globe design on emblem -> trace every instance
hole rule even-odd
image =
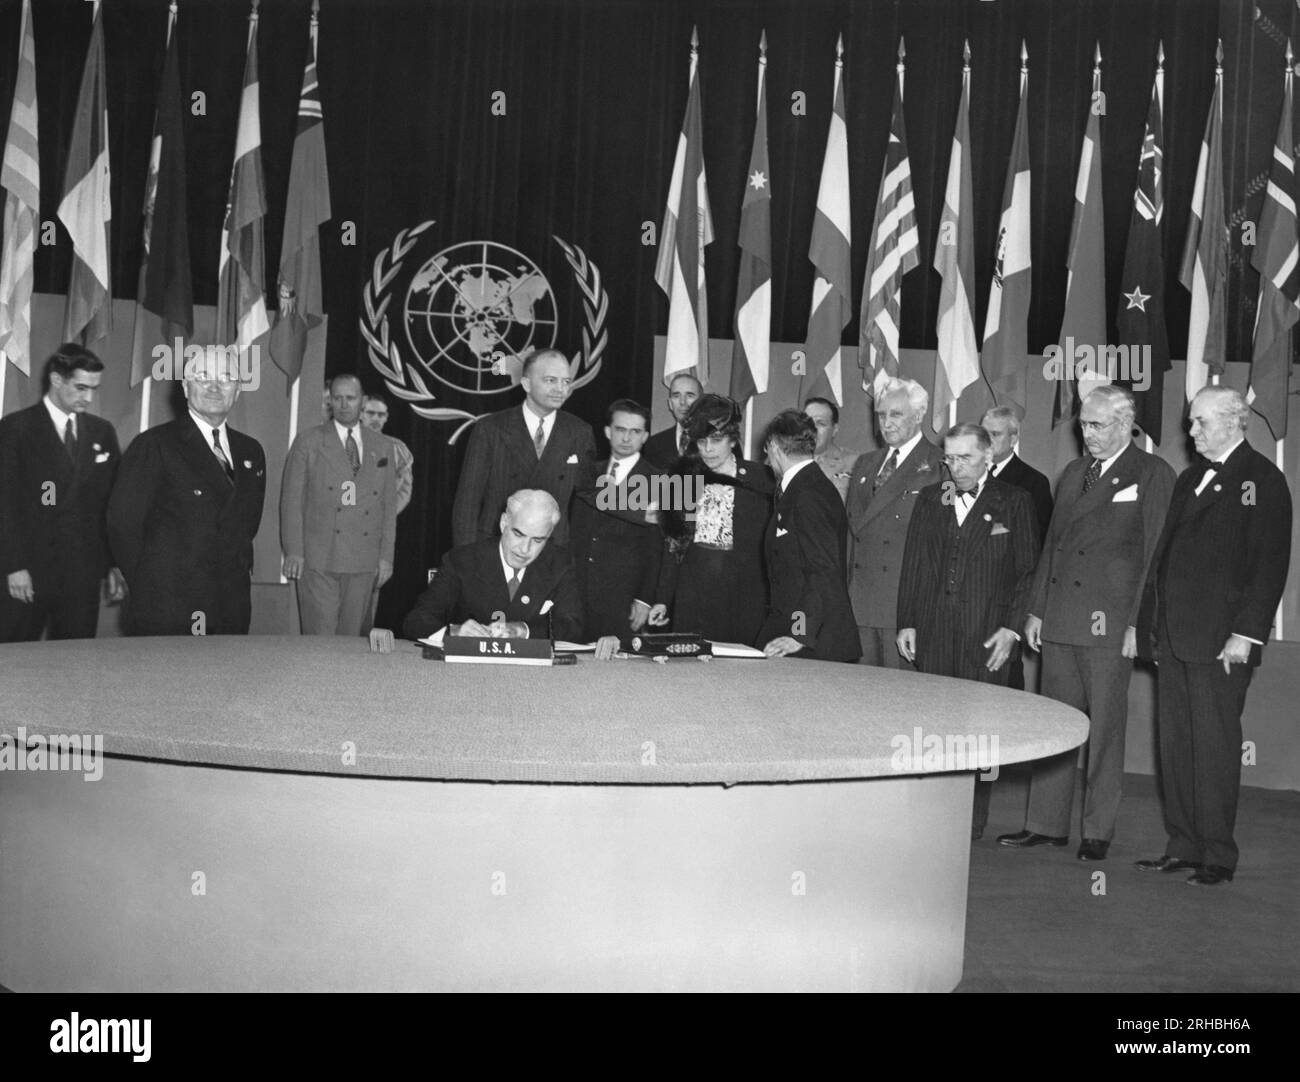
[[[521,253],[504,245],[477,241],[450,246],[426,261],[412,277],[405,299],[405,323],[412,350],[429,374],[450,388],[473,394],[495,394],[517,386],[524,357],[533,350],[553,346],[556,336],[556,306],[548,281],[535,264]]]

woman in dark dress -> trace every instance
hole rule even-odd
[[[686,495],[685,506],[671,506],[660,509],[666,548],[650,622],[661,626],[671,617],[671,629],[677,632],[699,632],[709,640],[755,645],[767,610],[767,579],[763,562],[763,537],[771,511],[773,481],[766,466],[739,457],[741,410],[730,398],[710,393],[697,399],[683,424],[691,443],[671,472],[682,480],[680,491]]]

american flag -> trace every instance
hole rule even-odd
[[[903,107],[904,47],[900,38],[898,72],[889,138],[873,223],[861,305],[859,353],[863,389],[872,394],[889,378],[897,376],[899,369],[899,348],[900,298],[902,277],[919,264],[919,242],[906,141]]]
[[[30,373],[30,311],[37,218],[39,211],[39,173],[34,39],[32,28],[30,2],[24,0],[18,57],[18,70],[9,129],[0,176],[0,184],[6,191],[3,232],[4,246],[0,261],[0,354],[0,367],[4,364],[4,355],[25,374]]]

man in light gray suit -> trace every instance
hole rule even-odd
[[[942,479],[943,451],[925,438],[920,428],[928,410],[928,392],[913,380],[896,378],[888,380],[877,397],[875,412],[885,446],[858,457],[850,474],[846,504],[849,527],[849,589],[862,649],[861,663],[893,668],[911,668],[911,663],[901,660],[896,643],[898,596],[909,524],[921,490]]]
[[[383,585],[392,574],[397,506],[395,449],[388,438],[359,424],[364,391],[356,375],[337,375],[331,382],[332,420],[298,434],[286,460],[280,507],[284,576],[296,581],[303,634],[361,636],[368,621],[372,589]]]

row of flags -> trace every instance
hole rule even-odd
[[[265,296],[266,269],[263,230],[267,206],[262,169],[257,51],[258,3],[254,0],[249,24],[236,145],[219,259],[218,344],[236,346],[242,355],[265,337],[269,354],[293,383],[301,369],[308,330],[323,319],[318,228],[331,217],[320,95],[317,81],[318,3],[313,3],[290,175],[278,279],[279,313],[273,330]],[[139,272],[131,386],[148,378],[151,345],[191,336],[194,328],[184,145],[184,105],[176,30],[179,8],[173,1],[168,12],[167,42],[151,144],[143,214],[143,255]],[[100,5],[96,3],[58,212],[75,248],[62,337],[92,347],[112,330],[110,231],[112,213],[104,43]],[[25,374],[30,374],[30,312],[40,190],[34,37],[30,0],[23,0],[18,72],[0,180],[5,193],[3,248],[0,252],[0,352]]]
[[[1163,50],[1161,46],[1139,159],[1116,323],[1121,349],[1114,348],[1107,331],[1100,125],[1101,55],[1095,52],[1090,106],[1076,176],[1065,304],[1057,355],[1070,364],[1070,378],[1058,379],[1053,424],[1068,421],[1091,386],[1113,381],[1137,385],[1138,422],[1151,441],[1160,443],[1164,376],[1171,366],[1164,311]],[[941,277],[932,424],[941,430],[963,390],[983,377],[998,404],[1016,406],[1023,416],[1027,397],[1027,324],[1031,296],[1030,171],[1027,124],[1028,53],[1022,44],[1019,104],[1003,195],[982,349],[976,339],[970,128],[970,52],[964,48],[962,87],[932,265]],[[1300,320],[1300,246],[1292,123],[1292,53],[1288,42],[1283,107],[1252,263],[1261,276],[1248,399],[1279,440],[1284,436],[1293,326]],[[704,166],[697,38],[693,32],[689,94],[659,246],[656,280],[671,302],[663,380],[686,370],[708,379],[705,247],[713,238]],[[860,306],[859,361],[862,389],[872,395],[898,370],[901,279],[921,262],[903,113],[905,51],[900,40],[892,116],[871,232]],[[816,272],[804,352],[805,373],[800,396],[822,395],[844,403],[841,333],[851,319],[849,189],[843,39],[836,46],[833,103],[808,254]],[[1224,372],[1229,231],[1224,210],[1222,126],[1222,48],[1219,44],[1213,97],[1200,152],[1191,215],[1179,278],[1191,295],[1185,398]],[[771,317],[770,176],[766,143],[766,35],[760,43],[757,115],[740,223],[740,262],[730,394],[741,403],[767,389]]]

